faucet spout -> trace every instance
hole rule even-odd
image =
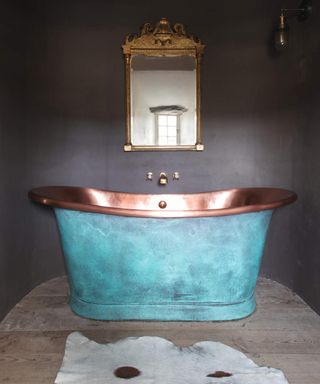
[[[159,178],[159,184],[162,185],[166,185],[168,182],[168,178],[165,172],[161,172]]]

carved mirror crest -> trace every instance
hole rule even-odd
[[[203,151],[200,118],[200,64],[204,49],[204,45],[196,38],[187,34],[184,26],[178,23],[171,27],[167,19],[163,18],[154,27],[149,23],[144,24],[139,34],[128,35],[122,47],[125,58],[126,76],[126,141],[124,147],[125,151],[192,150]]]

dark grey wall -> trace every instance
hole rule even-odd
[[[273,25],[279,13],[280,1],[269,2],[252,0],[245,4],[234,1],[232,5],[215,2],[200,1],[197,7],[186,7],[184,1],[153,3],[143,0],[135,1],[94,1],[61,2],[35,1],[30,13],[33,27],[29,35],[28,58],[28,78],[29,100],[28,112],[29,186],[60,184],[88,186],[135,192],[162,192],[161,186],[144,180],[146,171],[181,171],[181,180],[165,187],[166,192],[200,191],[243,186],[273,186],[293,188],[297,174],[294,157],[299,144],[300,113],[297,107],[299,100],[297,89],[298,66],[295,62],[294,50],[282,56],[276,55],[269,44]],[[191,32],[197,34],[207,46],[203,63],[202,116],[205,151],[201,153],[123,153],[125,119],[124,100],[124,76],[121,46],[127,33],[138,31],[139,26],[146,21],[157,21],[163,14],[163,8],[169,20],[185,22]],[[285,208],[276,215],[263,269],[267,274],[286,263],[292,264],[290,213],[292,208]],[[58,258],[57,240],[47,233],[48,228],[54,228],[53,219],[43,209],[35,208],[34,220],[41,229],[39,240],[46,244],[51,241],[45,250],[46,258],[52,262]],[[41,247],[39,256],[45,251]]]
[[[28,102],[26,80],[26,64],[27,24],[28,18],[22,1],[9,0],[0,2],[0,45],[1,49],[0,68],[0,173],[1,177],[0,198],[0,319],[29,291],[36,285],[43,281],[60,273],[63,269],[55,228],[50,227],[46,228],[44,242],[41,237],[41,217],[51,216],[49,211],[44,211],[42,215],[38,215],[38,207],[35,220],[33,217],[34,207],[29,203],[26,193],[30,184],[29,180],[28,153],[32,152],[32,148],[28,148],[28,136],[26,120]],[[52,249],[57,249],[58,257],[54,261],[47,257],[46,250],[53,243]]]
[[[320,64],[320,7],[315,7],[310,19],[304,23],[299,23],[292,21],[291,26],[293,31],[291,52],[292,52],[290,65],[296,67],[296,77],[291,79],[296,85],[295,93],[299,99],[296,108],[299,127],[298,139],[298,146],[295,146],[293,156],[293,164],[295,176],[293,180],[293,189],[299,194],[299,202],[290,208],[290,214],[282,218],[278,228],[287,222],[289,229],[289,242],[282,242],[282,230],[278,231],[274,226],[269,236],[268,251],[276,242],[279,252],[269,251],[270,264],[265,259],[265,266],[264,273],[290,287],[302,297],[313,308],[320,314],[320,215],[320,201],[319,197],[320,183],[319,175],[320,169],[320,154],[319,150],[320,136],[320,76],[319,72]],[[278,221],[280,210],[276,215]]]
[[[306,155],[303,148],[309,148],[303,132],[306,124],[305,107],[301,101],[311,87],[304,75],[309,63],[301,58],[302,52],[307,56],[312,47],[304,47],[302,43],[308,31],[304,24],[293,28],[292,47],[283,55],[276,55],[270,44],[271,32],[282,5],[281,1],[248,0],[244,2],[233,1],[226,3],[200,0],[192,7],[181,0],[156,3],[144,0],[130,1],[70,0],[66,2],[59,1],[33,0],[26,3],[24,11],[28,19],[26,34],[26,140],[20,145],[26,153],[26,190],[39,185],[79,185],[135,192],[160,193],[187,192],[246,186],[274,186],[295,189],[303,194],[298,204],[277,211],[274,217],[264,258],[262,273],[299,289],[308,285],[308,279],[301,280],[301,287],[296,284],[296,266],[302,255],[297,249],[298,223],[304,214],[303,200],[308,200],[307,190],[301,187]],[[140,25],[147,21],[155,22],[164,15],[174,22],[181,22],[187,25],[190,32],[198,35],[206,45],[202,71],[202,121],[205,149],[204,153],[123,153],[125,119],[124,100],[124,77],[121,44],[128,33],[137,32]],[[63,263],[53,214],[50,210],[25,201],[23,205],[28,211],[28,221],[31,229],[32,261],[29,267],[33,284],[64,272]],[[144,180],[146,171],[181,171],[180,182],[171,182],[164,189]],[[287,6],[297,7],[296,1],[288,0]],[[13,301],[19,296],[12,293]]]
[[[25,195],[25,161],[26,155],[24,143],[25,135],[24,123],[25,107],[24,56],[24,45],[22,31],[22,21],[20,4],[12,0],[12,2],[0,2],[0,44],[1,48],[0,71],[0,173],[1,177],[0,198],[0,317],[24,294],[30,280],[25,274],[25,270],[28,269],[29,263],[28,255],[25,250],[29,241],[29,234],[25,227],[27,207]]]
[[[295,107],[297,100],[295,89],[296,68],[290,65],[290,59],[275,57],[270,51],[268,44],[273,21],[278,13],[279,4],[267,4],[263,1],[248,1],[246,7],[234,1],[234,8],[200,0],[198,8],[185,8],[185,1],[165,2],[158,5],[145,1],[96,1],[39,2],[33,14],[34,28],[29,38],[28,73],[29,97],[29,142],[32,185],[64,183],[112,188],[118,190],[143,191],[160,191],[155,183],[144,183],[145,171],[178,170],[183,174],[180,183],[170,183],[166,188],[167,192],[208,190],[215,188],[254,185],[292,186],[293,171],[292,154],[299,126],[297,121]],[[168,9],[167,15],[172,21],[180,20],[199,35],[207,45],[203,66],[203,127],[206,150],[202,153],[123,153],[125,117],[124,104],[124,78],[121,45],[126,34],[137,31],[140,24],[146,20],[156,21],[164,10]]]
[[[320,65],[320,7],[314,9],[312,17],[303,30],[303,37],[300,58],[300,71],[304,86],[303,94],[300,101],[303,109],[303,117],[301,149],[302,171],[298,189],[301,197],[298,211],[300,220],[296,225],[296,231],[297,235],[294,268],[294,280],[293,289],[299,294],[320,314],[320,199],[319,195],[320,187],[320,153],[319,149],[320,139],[320,75],[319,71]]]

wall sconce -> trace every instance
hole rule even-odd
[[[299,8],[295,9],[281,9],[278,27],[275,31],[274,39],[275,49],[280,52],[288,46],[288,36],[289,28],[286,21],[290,18],[295,17],[300,21],[303,21],[308,19],[311,13],[312,9],[312,0],[303,0]]]

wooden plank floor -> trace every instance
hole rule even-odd
[[[69,333],[76,330],[81,332],[88,337],[99,342],[107,342],[130,336],[154,335],[166,338],[181,346],[186,346],[202,340],[220,341],[245,353],[258,364],[282,369],[291,384],[320,384],[320,317],[307,306],[301,299],[286,288],[275,282],[260,278],[257,289],[258,310],[252,315],[244,320],[224,322],[117,322],[95,321],[81,318],[72,313],[68,306],[68,288],[66,278],[60,277],[47,282],[36,288],[19,303],[14,308],[0,324],[0,383],[28,384],[53,383],[63,357],[65,341]]]

